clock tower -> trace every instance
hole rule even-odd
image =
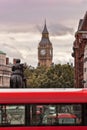
[[[38,46],[38,66],[43,66],[50,67],[52,65],[53,53],[53,49],[52,44],[49,39],[49,35],[46,25],[46,21],[44,27],[42,34],[42,37],[40,42]]]

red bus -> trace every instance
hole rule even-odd
[[[47,117],[47,122],[50,124],[55,124],[56,122],[55,120],[59,120],[57,121],[58,123],[62,125],[67,124],[72,124],[73,125],[78,124],[78,119],[77,121],[78,117],[76,115],[69,113],[58,113],[57,117],[56,114],[52,114]]]
[[[0,130],[45,130],[71,130],[69,129],[78,130],[86,130],[87,128],[87,89],[0,89]],[[39,108],[39,114],[37,111]]]

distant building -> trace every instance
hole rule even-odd
[[[86,64],[87,60],[87,11],[83,19],[80,19],[78,29],[75,35],[75,40],[73,44],[73,51],[72,56],[74,57],[75,69],[75,87],[78,88],[83,88],[86,82],[87,82],[87,78],[85,73],[87,73],[87,62]]]
[[[10,81],[11,69],[11,65],[9,65],[9,58],[6,58],[6,53],[5,53],[1,51],[0,52],[0,87],[9,87],[10,85]]]
[[[38,46],[38,66],[43,66],[50,67],[52,65],[53,53],[53,49],[52,44],[49,39],[49,35],[46,25],[46,21],[44,27],[42,34],[42,37],[40,42]]]

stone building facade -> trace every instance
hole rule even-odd
[[[80,19],[77,32],[76,32],[75,36],[75,40],[73,44],[73,51],[72,55],[74,58],[75,72],[75,87],[78,88],[83,88],[85,83],[84,80],[84,69],[85,57],[84,56],[85,52],[85,48],[87,44],[87,11],[83,19]]]
[[[84,51],[84,64],[83,68],[84,74],[84,87],[87,88],[87,46],[86,44]]]
[[[5,53],[1,51],[0,52],[0,86],[1,88],[5,87],[9,87],[10,85],[10,81],[11,69],[11,65],[9,63],[9,58],[6,57],[6,53]]]

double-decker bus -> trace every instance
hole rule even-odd
[[[86,88],[84,89],[0,89],[0,130],[45,130],[72,130],[70,129],[77,130],[86,130],[87,128],[87,90]]]

